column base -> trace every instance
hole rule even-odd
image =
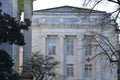
[[[33,80],[33,76],[29,73],[25,72],[27,73],[24,73],[21,75],[19,80]]]

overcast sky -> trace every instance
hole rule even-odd
[[[36,10],[40,9],[44,9],[54,7],[62,6],[66,5],[75,6],[81,6],[80,1],[82,0],[36,0],[38,1],[34,1],[34,5],[32,6],[34,6],[34,10],[35,10],[38,9]]]
[[[33,5],[33,9],[36,10],[38,10],[43,9],[56,7],[68,5],[70,6],[81,7],[82,5],[82,0],[36,0],[38,1],[34,1]],[[103,11],[107,11],[110,12],[114,10],[115,10],[116,6],[115,8],[115,4],[108,2],[110,3],[106,2],[104,2],[102,3],[97,6],[96,5],[96,9]],[[109,3],[109,7],[108,5]]]

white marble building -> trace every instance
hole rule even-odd
[[[115,28],[114,24],[117,24],[113,22],[110,19],[110,14],[106,13],[107,12],[95,11],[96,10],[93,11],[89,14],[90,9],[86,9],[68,6],[63,6],[59,7],[47,9],[35,11],[33,12],[32,27],[32,49],[33,53],[38,52],[45,55],[50,55],[55,56],[55,58],[59,61],[60,61],[59,67],[57,70],[58,73],[65,76],[63,79],[64,80],[117,80],[116,75],[115,73],[114,75],[109,71],[108,67],[107,70],[105,67],[107,64],[103,62],[101,58],[99,58],[96,60],[92,60],[93,56],[94,56],[102,51],[101,50],[97,45],[95,46],[91,45],[94,44],[96,44],[93,39],[95,38],[99,39],[99,35],[98,37],[96,34],[100,34],[105,36],[109,38],[110,39],[115,39],[116,35],[115,34]],[[58,80],[62,80],[62,76],[60,79],[60,77],[56,79]],[[105,18],[107,14],[109,17]],[[96,35],[93,35],[93,31],[95,34]],[[113,43],[116,44],[116,41]],[[86,15],[87,17],[85,20]],[[89,15],[87,16],[88,13]],[[113,36],[114,34],[114,38]]]

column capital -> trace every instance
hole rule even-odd
[[[65,38],[65,35],[58,35],[58,38]]]
[[[79,38],[83,39],[84,37],[84,35],[82,34],[77,34],[77,38],[79,39]]]
[[[40,35],[40,38],[47,38],[47,35]]]

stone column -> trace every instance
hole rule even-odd
[[[28,62],[31,58],[31,47],[32,41],[31,43],[32,38],[30,37],[32,37],[31,32],[32,34],[31,28],[30,26],[28,31],[24,31],[24,33],[25,45],[23,47],[23,74],[24,78],[31,80],[29,78],[31,77],[30,72],[30,65],[29,68],[26,68],[25,66],[27,62],[28,64]],[[31,5],[32,1],[33,0],[24,0],[24,19],[26,19],[26,18],[30,20],[32,19],[32,3]]]
[[[77,62],[78,60],[77,65],[77,70],[78,68],[77,74],[78,72],[77,76],[78,80],[83,80],[84,78],[83,79],[84,75],[83,77],[84,73],[84,61],[83,48],[83,35],[79,34],[77,36],[77,56],[76,54],[77,58]]]
[[[19,0],[14,0],[12,1],[13,7],[13,17],[16,17],[17,19],[17,8],[18,10],[17,5],[18,5],[17,2]]]
[[[14,64],[13,69],[18,72],[19,72],[19,46],[14,44],[12,46],[12,57],[14,61]],[[12,6],[13,10],[12,8],[13,12],[12,13],[13,17],[15,17],[18,21],[17,14],[17,7],[18,3],[17,5],[17,0],[12,0],[11,2],[13,5],[12,4],[13,8]]]
[[[47,54],[46,51],[46,41],[47,35],[44,35],[44,34],[40,36],[41,42],[40,46],[41,44],[40,48],[41,46],[41,50],[40,54],[46,55]]]
[[[65,36],[63,35],[58,35],[58,45],[57,50],[58,52],[56,56],[57,56],[57,58],[60,62],[59,68],[60,66],[59,71],[60,75],[60,79],[63,80],[64,72],[64,40]]]
[[[19,72],[19,46],[13,44],[12,47],[12,57],[14,64],[13,69],[17,72]]]
[[[12,45],[8,43],[3,43],[0,45],[0,49],[2,49],[8,52],[8,54],[12,57],[14,64],[13,69],[18,72],[19,64],[19,53],[18,46],[13,44],[14,45]],[[17,0],[0,0],[1,4],[2,2],[2,7],[1,5],[0,9],[2,9],[2,12],[9,14],[10,16],[16,18],[17,20]]]

